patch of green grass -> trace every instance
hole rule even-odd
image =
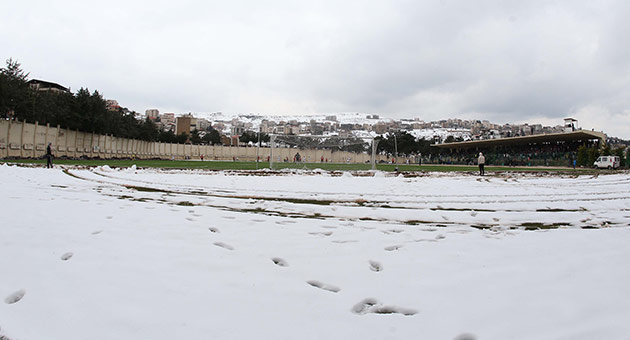
[[[361,221],[377,221],[379,220],[369,217],[362,217],[358,219]]]
[[[460,208],[447,208],[439,206],[438,207],[432,208],[430,208],[430,210],[435,211],[464,211],[469,212],[467,211],[484,212],[496,212],[496,210],[486,209],[480,209]]]
[[[121,167],[130,167],[134,165],[140,168],[190,169],[223,170],[260,170],[269,168],[269,162],[263,162],[223,161],[173,160],[140,160],[118,159],[94,159],[90,160],[78,159],[56,159],[53,164],[62,165],[71,165],[91,167],[107,165],[114,168]],[[477,173],[478,169],[476,166],[456,165],[438,165],[428,164],[424,165],[404,164],[376,164],[376,170],[394,172],[397,166],[400,173],[410,172],[468,172]],[[371,169],[371,164],[321,163],[296,163],[274,162],[274,170],[291,169],[320,169],[328,171],[366,171]],[[486,166],[487,172],[549,172],[578,173],[582,174],[595,171],[591,169],[550,168],[522,167]],[[0,163],[9,163],[45,165],[45,160],[39,159],[17,159],[15,160],[0,160]]]
[[[494,226],[491,225],[485,224],[474,224],[470,226],[477,229],[484,230],[490,229]]]
[[[310,199],[290,198],[267,198],[261,197],[255,199],[264,200],[268,200],[285,202],[299,204],[303,204],[324,205],[330,205],[334,203],[336,203],[336,201],[330,200],[320,200]]]
[[[411,225],[422,225],[436,223],[434,222],[429,221],[415,220],[406,220],[408,221],[403,221],[404,224]]]
[[[291,218],[296,218],[317,219],[322,219],[331,218],[332,216],[323,215],[320,213],[309,214],[295,213],[290,213],[278,211],[274,211],[265,209],[259,207],[252,209],[236,209],[226,208],[226,210],[232,211],[236,211],[240,212],[261,214],[269,216],[275,216]]]
[[[124,185],[126,188],[131,189],[132,189],[143,192],[155,192],[170,193],[170,191],[153,188],[147,187],[136,186],[128,185]]]
[[[562,226],[568,226],[572,225],[570,223],[562,222],[547,224],[539,222],[525,222],[527,223],[522,223],[520,226],[525,228],[525,230],[531,230],[552,229],[556,229]]]

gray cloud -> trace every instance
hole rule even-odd
[[[114,1],[100,7],[78,1],[10,3],[0,17],[8,29],[0,33],[5,58],[18,58],[32,76],[59,82],[67,86],[97,88],[107,97],[117,99],[122,105],[139,111],[156,106],[163,111],[293,113],[352,111],[387,114],[396,117],[418,116],[426,120],[461,117],[514,123],[536,119],[548,123],[560,123],[565,116],[576,116],[583,126],[630,139],[630,48],[625,40],[630,24],[623,16],[630,11],[630,5],[623,1],[453,1],[323,1],[307,4],[291,1],[262,2],[244,0],[227,2]]]

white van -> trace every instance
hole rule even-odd
[[[593,166],[596,168],[606,168],[611,169],[618,168],[620,165],[620,157],[618,156],[601,156],[594,162]]]

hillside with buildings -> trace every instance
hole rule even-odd
[[[197,129],[200,133],[214,129],[226,136],[239,136],[248,131],[282,135],[299,135],[332,136],[370,138],[396,131],[405,131],[417,138],[422,138],[437,143],[444,143],[449,136],[461,141],[483,139],[494,139],[507,137],[526,136],[548,133],[556,133],[565,131],[565,126],[561,124],[554,126],[544,126],[540,124],[498,124],[483,120],[473,120],[451,119],[435,121],[424,121],[419,118],[409,119],[394,119],[372,114],[352,113],[338,113],[334,114],[282,116],[278,115],[238,114],[232,115],[219,112],[213,113],[185,114],[177,116],[173,113],[161,113],[156,109],[147,109],[144,117],[154,120],[159,129],[172,131],[178,135],[182,133],[189,133]]]

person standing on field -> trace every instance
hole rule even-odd
[[[45,154],[47,161],[47,168],[51,168],[53,167],[52,160],[53,157],[52,152],[52,146],[51,148],[52,143],[49,143],[46,150],[46,156]]]
[[[478,159],[478,163],[480,174],[480,176],[484,176],[485,172],[484,168],[485,164],[485,158],[481,152],[480,151]]]

